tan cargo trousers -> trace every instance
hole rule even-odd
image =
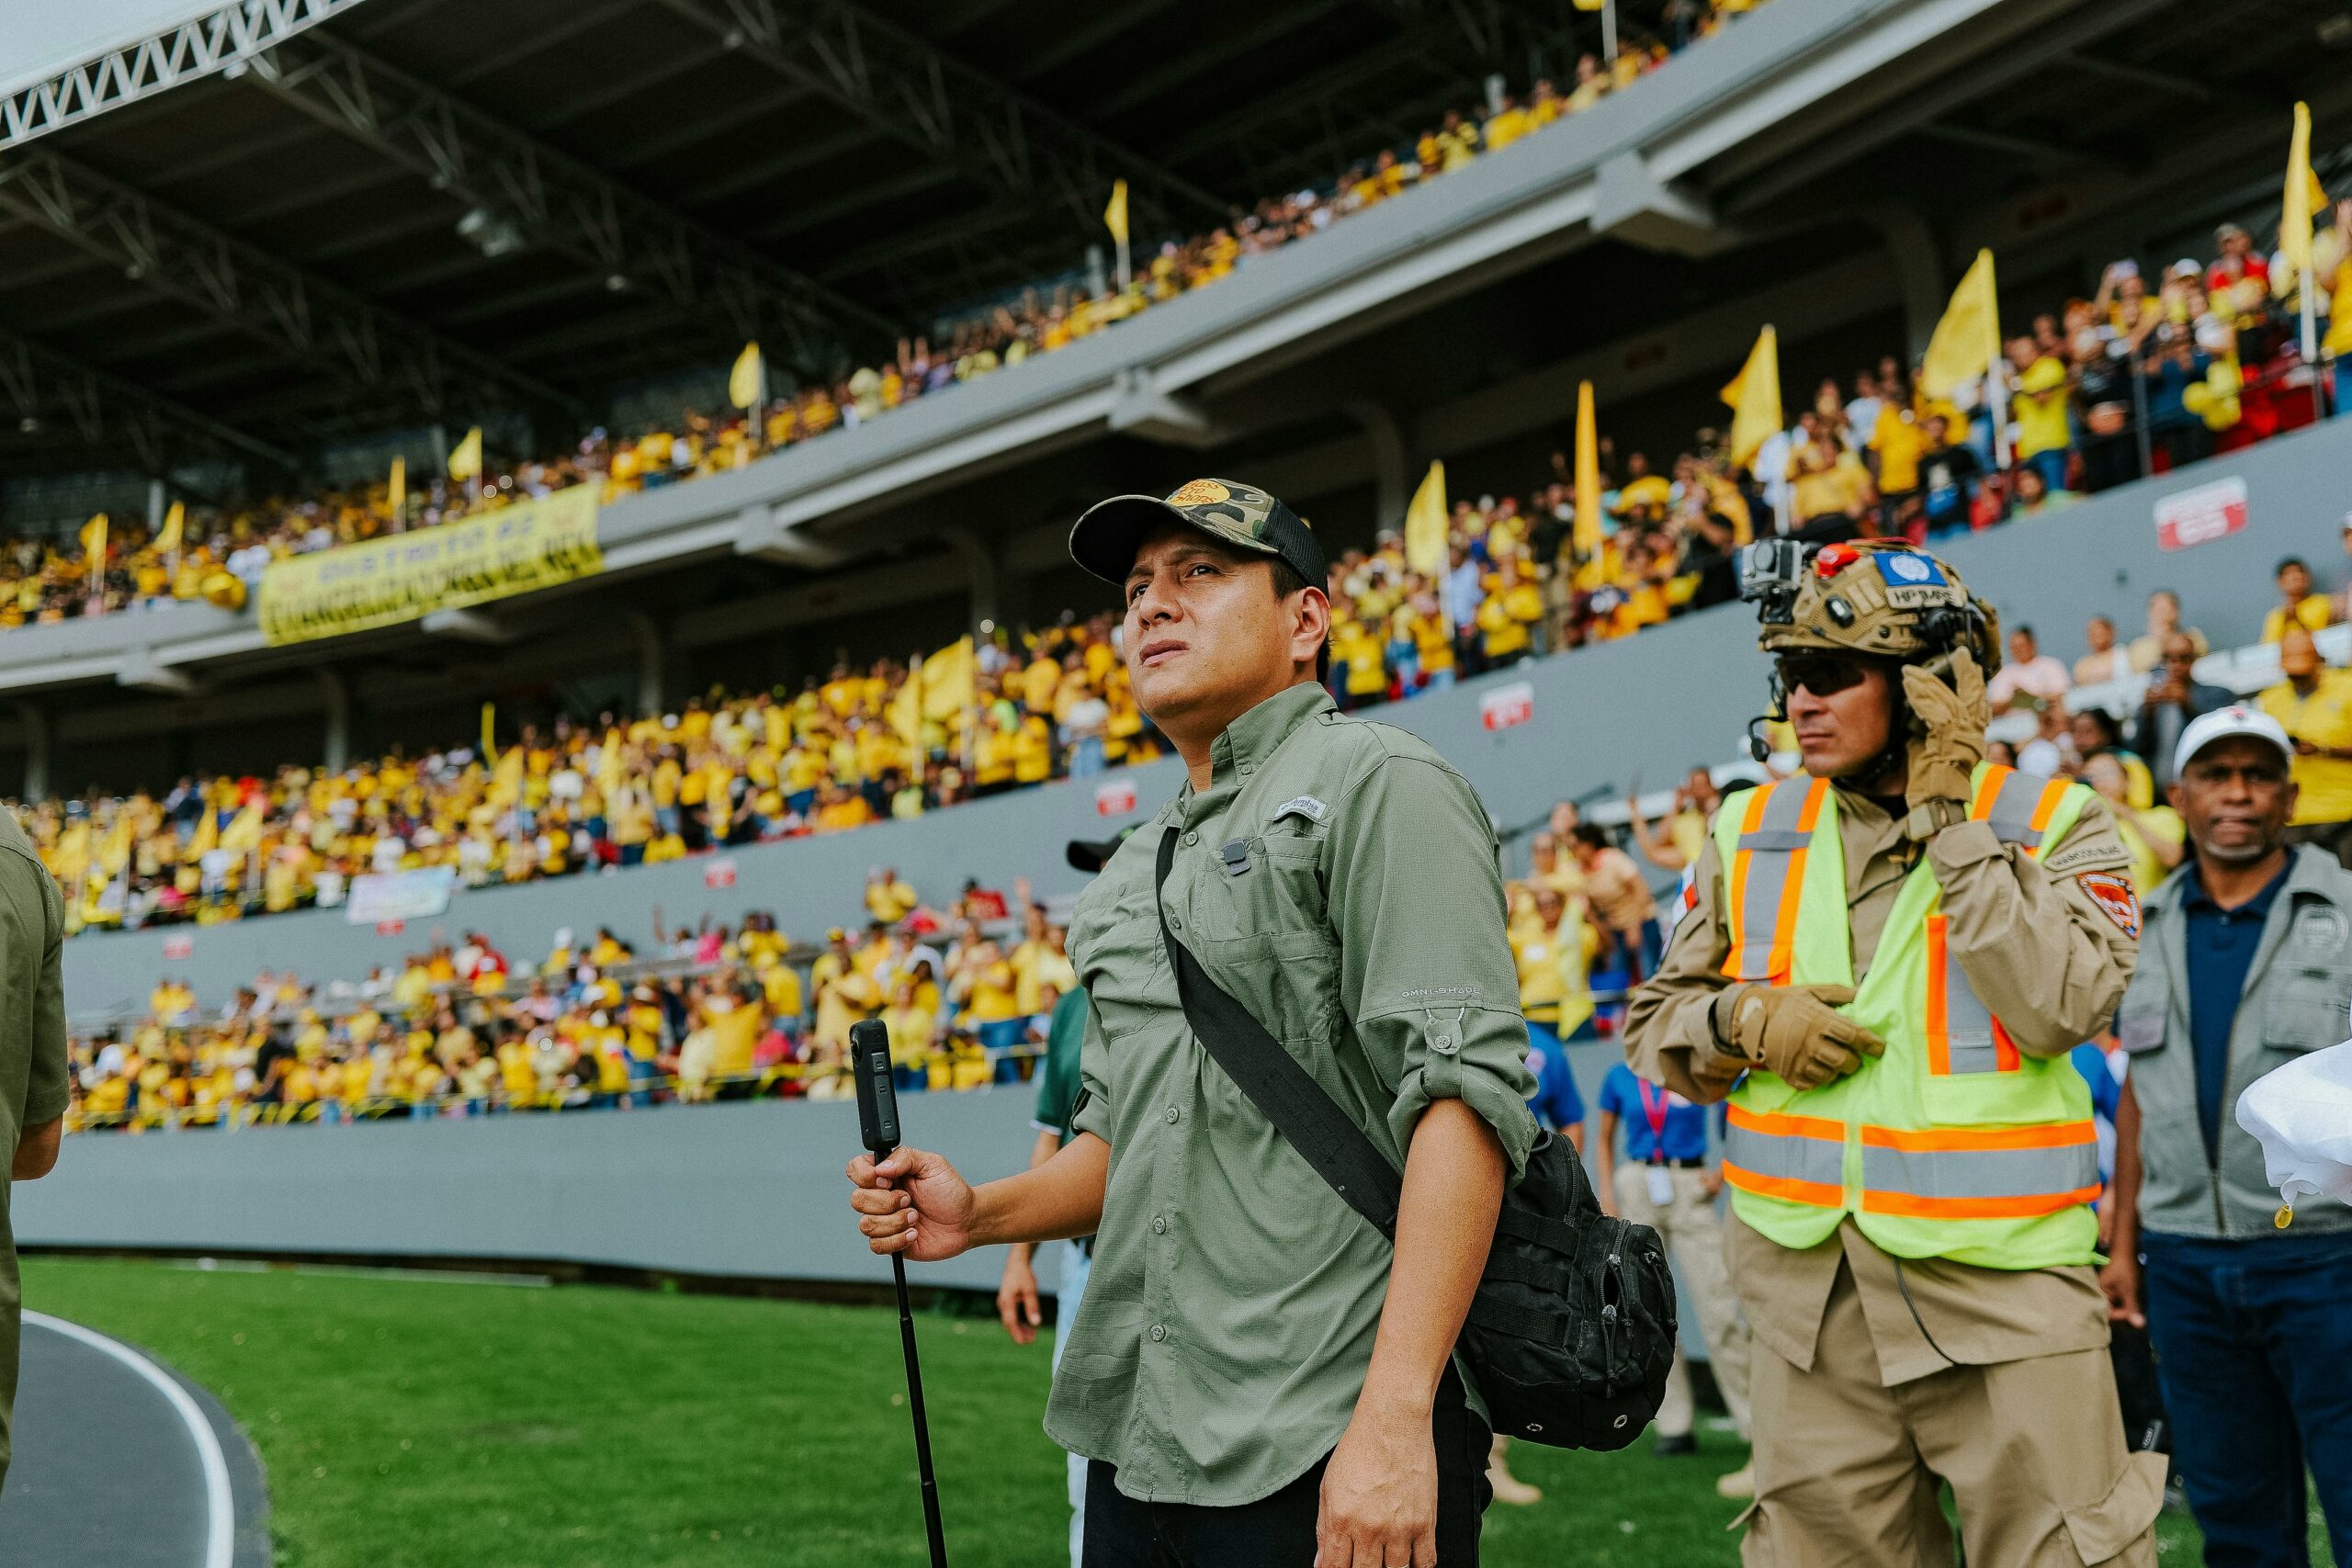
[[[2154,1568],[2154,1521],[2162,1506],[2165,1462],[2161,1454],[2127,1452],[2109,1359],[2103,1350],[2080,1350],[1985,1365],[1958,1365],[1887,1388],[1851,1272],[1841,1263],[1821,1325],[1812,1371],[1803,1372],[1758,1339],[1751,1385],[1757,1500],[1745,1514],[1744,1568],[1945,1568],[1955,1562],[1952,1530],[1939,1505],[1939,1482],[1949,1482],[1955,1495],[1968,1568]]]

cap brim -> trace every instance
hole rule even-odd
[[[1204,534],[1232,547],[1271,557],[1280,554],[1275,548],[1256,541],[1241,539],[1205,525],[1179,507],[1149,495],[1124,495],[1109,498],[1086,510],[1072,528],[1069,547],[1073,561],[1084,570],[1115,587],[1124,586],[1143,541],[1153,530],[1171,523]]]
[[[1066,859],[1071,868],[1086,874],[1098,874],[1115,853],[1121,841],[1118,838],[1105,840],[1071,840],[1067,843]]]

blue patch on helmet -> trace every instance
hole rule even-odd
[[[1883,581],[1892,587],[1947,586],[1948,581],[1942,568],[1933,558],[1915,552],[1874,552],[1871,558]]]

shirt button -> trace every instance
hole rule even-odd
[[[1179,931],[1182,930],[1181,919],[1171,912],[1168,917],[1168,922],[1170,929]]]
[[[1162,1325],[1155,1325],[1149,1329],[1150,1337],[1154,1342],[1159,1342],[1164,1340],[1166,1336],[1166,1328]]]
[[[1248,762],[1244,762],[1239,765],[1238,772],[1246,776],[1254,773],[1254,764]]]
[[[1195,845],[1198,841],[1198,835],[1196,831],[1187,831],[1183,836],[1183,841],[1187,846]]]
[[[1178,1108],[1170,1106],[1165,1111],[1165,1121],[1171,1125],[1178,1122],[1181,1117],[1181,1111]]]
[[[1165,1235],[1167,1228],[1167,1223],[1164,1217],[1155,1217],[1152,1222],[1152,1228],[1155,1234]]]

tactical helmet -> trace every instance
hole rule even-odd
[[[1903,541],[1872,539],[1823,547],[1808,554],[1787,540],[1766,541],[1743,558],[1742,594],[1759,603],[1760,645],[1766,652],[1819,649],[1877,656],[1905,663],[1931,662],[1966,646],[1988,679],[2001,665],[1997,617],[1992,608],[1972,595],[1956,571],[1939,558]]]

